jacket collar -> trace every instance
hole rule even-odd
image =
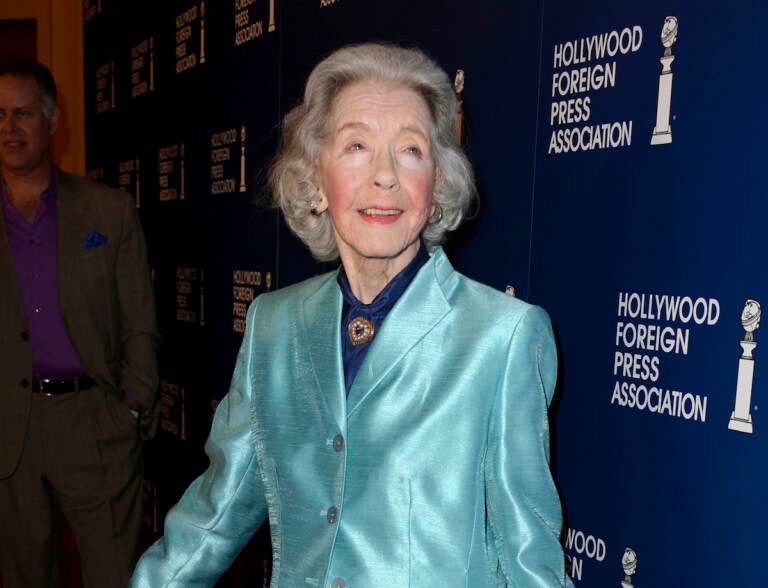
[[[338,271],[330,273],[319,288],[304,300],[302,318],[301,333],[296,345],[300,347],[303,341],[308,346],[314,373],[321,395],[325,397],[330,411],[335,417],[340,430],[346,432],[346,420],[345,391],[339,329],[341,319],[342,297],[337,281]]]
[[[405,359],[414,346],[436,326],[451,311],[450,294],[457,283],[457,275],[440,247],[430,250],[430,260],[423,266],[389,314],[375,337],[346,399],[345,392],[339,328],[341,317],[342,299],[334,272],[315,292],[305,299],[303,306],[303,327],[318,384],[342,430],[346,430],[345,419],[353,414],[367,398],[374,394],[389,372]]]
[[[408,356],[413,347],[431,331],[452,310],[446,292],[447,281],[454,272],[447,258],[440,247],[430,251],[431,258],[421,269],[386,318],[379,333],[374,339],[349,393],[347,413],[350,417],[365,400],[375,393],[389,372]]]
[[[75,187],[69,174],[56,170],[56,200],[58,224],[58,236],[57,240],[59,273],[60,284],[66,277],[68,264],[82,252],[87,227],[83,225],[85,211],[85,198]]]
[[[5,221],[2,206],[0,206],[0,291],[3,292],[3,296],[9,295],[13,292],[18,292],[18,288],[16,280],[16,276],[5,226]],[[4,288],[5,284],[13,284],[14,288]],[[19,303],[21,302],[19,294]]]
[[[84,199],[75,188],[70,175],[56,169],[55,174],[56,206],[57,222],[57,254],[60,284],[62,278],[66,279],[68,271],[63,270],[65,266],[80,253],[84,245],[84,236],[83,215],[85,210]],[[0,207],[0,273],[14,272],[13,268],[5,228],[4,218]]]

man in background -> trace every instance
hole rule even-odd
[[[51,586],[58,539],[54,530],[61,512],[66,517],[75,538],[85,585],[96,588],[125,587],[138,554],[142,499],[142,440],[152,434],[156,425],[157,385],[156,350],[159,340],[144,239],[134,203],[128,195],[54,168],[50,148],[58,120],[55,83],[49,70],[38,62],[0,61],[0,567],[4,588],[34,588]]]

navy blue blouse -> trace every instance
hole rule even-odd
[[[424,244],[420,243],[416,256],[389,282],[370,304],[365,304],[358,300],[352,292],[345,272],[342,265],[338,275],[338,283],[342,293],[344,303],[342,311],[341,332],[343,360],[346,392],[350,391],[352,384],[376,333],[380,328],[386,317],[422,266],[428,261],[429,255]],[[352,341],[350,337],[350,324],[354,319],[356,324],[368,322],[373,324],[373,337],[356,345]],[[352,330],[361,330],[353,325]],[[365,320],[359,322],[358,316]]]

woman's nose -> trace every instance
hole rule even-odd
[[[387,191],[393,190],[397,187],[399,182],[395,165],[395,161],[393,155],[388,152],[378,154],[376,158],[373,176],[373,184],[377,187]]]

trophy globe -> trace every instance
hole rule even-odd
[[[637,563],[637,554],[632,548],[627,547],[622,555],[621,562],[623,570],[625,574],[624,580],[622,582],[622,588],[633,588],[632,579],[631,577],[636,573]]]
[[[730,430],[751,434],[753,433],[753,423],[750,411],[755,364],[753,353],[758,344],[754,337],[754,331],[759,328],[761,317],[761,308],[759,302],[753,299],[746,299],[741,315],[741,323],[745,331],[744,338],[738,342],[742,349],[739,359],[739,365],[737,375],[736,396],[735,405],[728,426]]]
[[[759,328],[761,317],[761,308],[759,302],[753,299],[747,299],[741,315],[741,322],[746,333],[745,340],[750,341],[754,339],[753,332]]]
[[[662,70],[659,76],[659,84],[657,104],[656,122],[651,139],[651,145],[657,145],[668,144],[672,142],[672,132],[670,124],[671,100],[673,74],[671,65],[675,58],[671,50],[678,38],[679,24],[677,17],[670,15],[665,18],[660,35],[660,41],[665,50],[660,60]]]
[[[665,47],[665,54],[670,55],[672,46],[677,40],[679,23],[675,16],[666,16],[660,35],[662,45]]]

